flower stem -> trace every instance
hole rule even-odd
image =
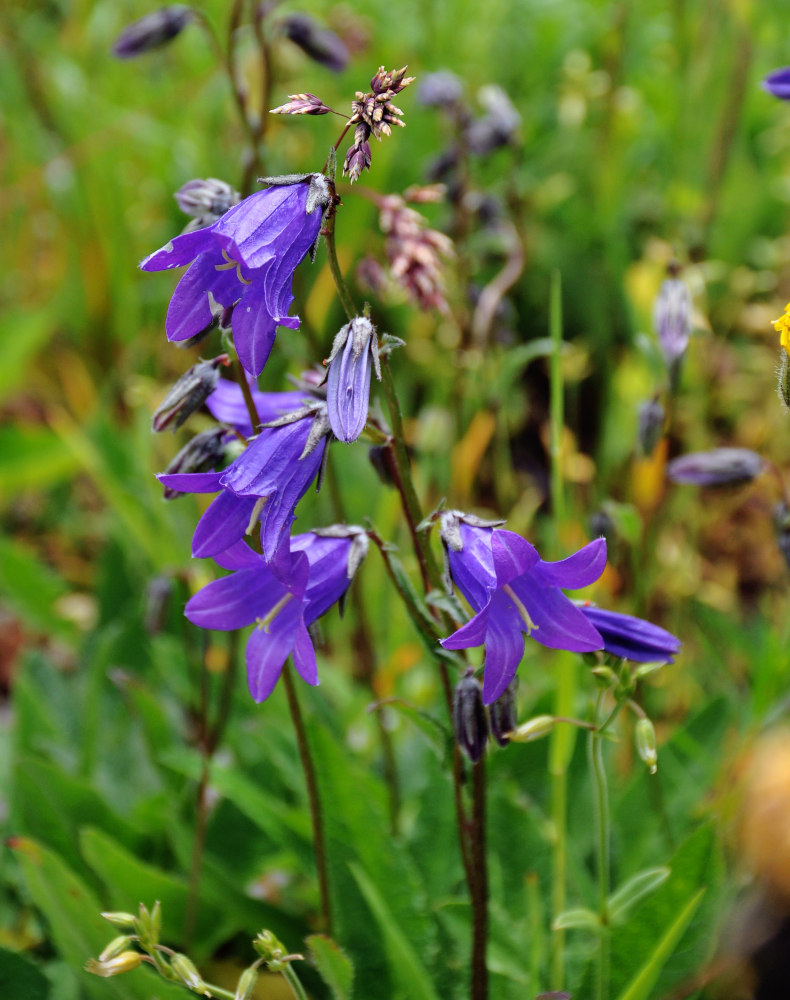
[[[261,422],[252,394],[250,386],[244,370],[237,356],[234,362],[233,369],[236,380],[239,384],[253,429],[253,434],[257,433],[260,428]]]
[[[562,362],[563,332],[561,285],[561,276],[559,270],[552,271],[550,290],[550,335],[553,345],[550,364],[550,449],[551,471],[551,502],[556,540],[559,540],[564,519],[564,499],[562,473],[562,440],[564,425],[564,408]]]
[[[606,774],[603,756],[602,728],[590,731],[588,738],[588,754],[594,786],[594,795],[597,842],[596,849],[599,901],[599,914],[602,930],[599,938],[595,985],[595,1000],[605,1000],[608,992],[609,978],[609,922],[608,901],[610,889],[610,820]],[[596,719],[600,708],[601,696],[599,695],[595,713]]]
[[[552,733],[549,754],[549,765],[551,784],[551,811],[553,835],[552,868],[552,920],[556,918],[566,907],[567,859],[567,770],[573,750],[575,735],[575,726],[557,726]],[[576,683],[576,666],[572,656],[560,654],[556,666],[557,685],[555,699],[555,717],[570,717],[573,712]],[[564,953],[565,935],[563,929],[553,931],[551,954],[551,989],[560,990],[564,987],[565,969],[565,958]]]
[[[311,815],[315,855],[321,905],[322,931],[332,937],[333,935],[327,864],[327,857],[323,826],[322,809],[315,769],[292,675],[290,663],[285,664],[282,674],[306,784]]]
[[[292,992],[296,1000],[308,1000],[307,995],[296,973],[293,969],[291,963],[285,963],[282,973]]]
[[[475,890],[472,898],[473,918],[473,931],[471,977],[471,1000],[486,1000],[488,993],[488,973],[486,959],[488,928],[488,880],[486,860],[486,786],[485,755],[472,767],[473,793],[473,806],[471,836],[471,851]]]

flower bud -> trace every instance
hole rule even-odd
[[[185,214],[201,221],[202,225],[208,225],[217,220],[241,200],[241,195],[228,183],[216,178],[194,179],[185,183],[174,195],[180,209]]]
[[[104,963],[111,959],[116,957],[122,952],[127,949],[131,943],[132,939],[129,935],[122,935],[113,939],[102,951],[98,957],[99,963]]]
[[[187,956],[180,953],[175,953],[170,960],[171,968],[185,986],[194,992],[207,994],[207,985],[196,966]]]
[[[234,996],[234,1000],[250,1000],[253,996],[258,978],[257,968],[251,967],[244,970],[238,982]]]
[[[784,100],[790,100],[790,67],[784,67],[769,74],[762,82],[763,88],[774,96]]]
[[[102,917],[113,925],[123,929],[134,930],[136,925],[136,917],[129,913],[117,911],[101,912]]]
[[[456,74],[445,70],[426,74],[420,81],[417,92],[417,100],[421,105],[446,109],[455,105],[463,98],[463,84],[461,80]]]
[[[154,432],[160,432],[170,426],[173,432],[183,425],[190,415],[199,409],[215,389],[219,379],[219,366],[229,366],[229,355],[223,354],[211,360],[199,362],[182,375],[172,387],[153,414],[152,424]]]
[[[113,55],[122,59],[132,58],[166,44],[179,35],[193,17],[192,8],[178,4],[168,6],[147,15],[129,25],[121,32],[113,46]]]
[[[284,34],[310,58],[316,62],[335,72],[342,72],[348,64],[350,56],[345,44],[338,35],[328,29],[322,27],[308,15],[301,13],[293,13],[284,18],[281,23]]]
[[[106,978],[122,974],[138,967],[144,958],[140,952],[130,950],[121,953],[105,962],[89,959],[84,968],[88,972]]]
[[[639,757],[648,767],[651,774],[655,774],[657,770],[657,753],[655,731],[652,722],[646,717],[640,717],[637,722],[635,728],[635,744]]]
[[[704,486],[728,485],[752,481],[763,469],[765,464],[760,455],[748,449],[724,447],[705,452],[690,453],[676,458],[669,463],[667,469],[668,478],[676,483]]]
[[[789,569],[790,567],[790,508],[786,502],[782,501],[776,505],[774,513],[774,521],[776,529],[777,545]]]
[[[371,366],[372,362],[377,378],[381,380],[376,333],[372,323],[365,317],[357,316],[342,328],[335,338],[328,361],[327,390],[327,406],[330,425],[336,438],[348,444],[357,439],[364,428],[368,414]]]
[[[174,457],[165,470],[165,474],[187,473],[207,471],[220,463],[225,458],[227,431],[221,429],[217,429],[198,434]],[[183,494],[179,491],[165,486],[164,493],[165,499],[171,500]]]
[[[453,719],[456,742],[473,763],[477,763],[483,755],[488,735],[488,726],[482,698],[482,689],[470,667],[461,679],[456,687],[453,704]]]
[[[781,347],[780,352],[780,360],[778,372],[778,384],[777,389],[779,398],[785,409],[790,409],[790,357],[785,349]]]
[[[518,679],[514,678],[501,696],[488,706],[490,731],[492,736],[501,747],[509,743],[509,734],[517,727],[517,701],[516,696],[518,684]]]
[[[676,277],[670,276],[662,284],[654,305],[654,325],[667,361],[671,365],[682,357],[687,348],[692,328],[692,303],[689,291],[685,283]],[[676,265],[670,265],[670,274],[674,275],[679,270]]]
[[[478,156],[485,156],[497,149],[512,142],[521,124],[521,117],[505,91],[497,85],[490,84],[481,88],[478,97],[486,112],[484,116],[473,121],[466,130],[466,144],[471,153]]]
[[[640,407],[638,421],[638,439],[639,447],[643,455],[650,456],[661,438],[665,420],[665,411],[659,400],[655,399],[643,403]]]
[[[258,934],[253,942],[254,949],[263,960],[271,971],[278,971],[278,966],[286,955],[286,950],[282,944],[271,931],[264,929]]]
[[[550,715],[540,715],[534,717],[510,732],[509,737],[511,741],[518,742],[530,742],[543,737],[551,733],[555,726],[556,722],[554,717]]]

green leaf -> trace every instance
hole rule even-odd
[[[48,1000],[49,992],[49,983],[45,975],[32,963],[17,953],[0,948],[0,995],[15,1000]]]
[[[49,430],[36,426],[17,425],[0,429],[0,498],[12,496],[24,489],[48,487],[69,477],[78,464],[68,450],[64,449],[58,437]]]
[[[586,908],[567,909],[559,914],[552,923],[552,930],[575,929],[583,929],[592,931],[599,935],[601,931],[601,924],[599,915]]]
[[[610,917],[613,922],[621,920],[635,903],[662,885],[671,874],[670,868],[665,867],[660,867],[645,870],[632,877],[610,896],[608,903]]]
[[[4,318],[4,327],[7,332],[4,338],[3,355],[3,363],[0,367],[0,399],[24,381],[29,364],[38,350],[54,333],[56,325],[49,310],[35,310],[25,307],[12,312],[6,312]]]
[[[331,939],[323,935],[311,935],[306,940],[312,961],[324,981],[329,987],[335,1000],[350,1000],[352,992],[353,974],[353,967],[350,960],[343,950]]]
[[[384,936],[385,945],[392,970],[394,979],[402,984],[404,995],[413,1000],[440,1000],[434,990],[428,973],[400,927],[379,891],[360,866],[352,862],[349,867],[360,891],[373,914]]]
[[[34,553],[24,546],[5,537],[0,537],[0,590],[8,601],[31,626],[47,632],[53,632],[65,639],[73,639],[76,634],[75,624],[59,616],[55,604],[66,592],[66,586],[54,572],[38,560]]]
[[[448,759],[451,751],[451,736],[448,729],[433,716],[429,713],[400,698],[390,698],[376,704],[375,708],[391,708],[410,720],[422,733],[441,759]]]
[[[675,950],[707,890],[703,887],[690,898],[677,916],[669,925],[631,983],[620,995],[619,1000],[649,1000],[662,967]]]

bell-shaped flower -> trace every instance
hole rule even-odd
[[[353,576],[349,571],[349,557],[354,545],[354,532],[361,529],[345,529],[353,533],[334,537],[321,537],[310,533],[285,540],[270,563],[242,541],[215,557],[219,565],[234,572],[207,585],[187,602],[185,613],[190,621],[202,628],[232,630],[255,624],[246,646],[246,656],[249,690],[255,701],[262,702],[271,694],[289,654],[302,679],[313,686],[319,683],[314,649],[307,627],[343,595]]]
[[[327,388],[327,402],[329,422],[333,433],[338,440],[349,443],[357,439],[364,429],[368,414],[371,371],[371,362],[379,382],[381,378],[377,340],[374,326],[365,316],[357,316],[342,328],[336,335],[328,361]]]
[[[219,307],[228,308],[237,303],[233,313],[234,343],[243,367],[255,377],[261,372],[273,346],[277,325],[298,329],[299,317],[287,315],[293,301],[292,281],[295,268],[316,244],[324,210],[332,199],[328,183],[321,174],[269,179],[273,185],[246,198],[209,226],[177,236],[167,245],[144,259],[140,266],[145,271],[165,270],[191,264],[173,293],[167,315],[166,330],[169,341],[187,341],[210,325]]]
[[[682,644],[679,639],[664,629],[645,620],[629,615],[603,609],[590,605],[582,605],[580,609],[585,618],[594,626],[602,638],[604,650],[612,655],[637,662],[654,663],[674,662],[674,655],[678,653]]]
[[[479,611],[486,605],[497,583],[491,547],[493,529],[503,524],[503,520],[487,520],[456,510],[443,511],[440,517],[440,533],[447,559],[449,571],[453,581],[474,610]]]
[[[206,399],[205,404],[209,411],[216,420],[233,427],[248,439],[258,432],[260,426],[276,420],[285,414],[299,409],[310,395],[304,391],[298,390],[283,392],[263,392],[258,389],[254,379],[248,377],[251,395],[261,424],[253,429],[251,421],[242,390],[237,382],[226,379],[220,379],[211,395]]]
[[[488,705],[502,694],[515,675],[524,651],[524,633],[548,648],[585,652],[604,648],[601,636],[580,610],[562,592],[561,587],[574,589],[586,586],[595,581],[603,571],[606,560],[606,546],[603,538],[592,542],[564,560],[545,563],[531,544],[511,531],[491,530],[490,541],[495,585],[486,604],[473,618],[441,643],[445,649],[461,649],[485,644],[483,699]],[[475,566],[482,562],[477,552],[473,557]]]

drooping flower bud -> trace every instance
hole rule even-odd
[[[470,152],[478,156],[485,156],[497,149],[512,142],[521,124],[521,118],[506,92],[499,85],[490,84],[481,88],[478,95],[479,100],[485,111],[483,116],[471,122],[466,131],[466,144]]]
[[[129,25],[121,32],[113,46],[113,52],[116,57],[123,59],[132,58],[166,44],[179,35],[193,17],[193,10],[185,5],[178,4],[168,6],[147,15]]]
[[[669,266],[670,275],[662,284],[654,305],[654,325],[668,363],[671,367],[682,357],[687,348],[692,328],[692,303],[689,291],[685,283],[674,275],[680,272],[678,266],[674,264]]]
[[[664,408],[657,399],[644,402],[640,407],[638,422],[638,437],[639,447],[643,455],[648,456],[652,454],[662,435],[666,415]]]
[[[517,695],[518,679],[514,678],[501,696],[488,706],[489,716],[489,725],[492,736],[500,746],[505,746],[510,742],[508,734],[517,727]]]
[[[197,220],[202,225],[209,225],[216,221],[232,207],[240,202],[242,196],[229,183],[216,178],[194,179],[184,184],[174,195],[181,211]]]
[[[85,971],[101,977],[108,978],[130,971],[138,967],[143,962],[143,957],[140,952],[128,950],[104,962],[89,958],[85,965]]]
[[[253,967],[249,967],[243,972],[238,981],[234,995],[234,1000],[252,1000],[258,979],[258,974],[257,969]]]
[[[364,428],[368,413],[371,367],[371,361],[377,377],[381,380],[376,332],[372,323],[365,317],[357,316],[342,328],[335,338],[328,361],[327,388],[327,406],[330,425],[335,436],[339,440],[349,443],[357,439]]]
[[[165,471],[166,475],[200,472],[206,471],[220,464],[225,457],[228,433],[222,428],[199,433],[181,449],[169,464]],[[181,492],[166,486],[164,490],[164,499],[172,499],[183,494]]]
[[[510,739],[515,742],[530,742],[541,738],[552,732],[556,724],[555,718],[550,715],[538,715],[520,725],[510,733]]]
[[[135,928],[136,917],[132,914],[126,912],[116,911],[101,912],[101,917],[115,926],[122,929],[131,930]]]
[[[217,386],[220,366],[228,366],[230,362],[228,354],[223,354],[211,360],[199,362],[182,375],[172,387],[153,414],[152,424],[154,432],[162,432],[170,425],[173,432],[183,425],[190,415],[199,409]]]
[[[185,954],[177,953],[171,957],[170,963],[173,971],[187,988],[196,993],[207,993],[207,985],[194,963]]]
[[[310,58],[316,62],[335,72],[342,72],[347,66],[350,58],[347,47],[340,37],[328,29],[321,27],[314,19],[303,13],[293,13],[284,18],[281,24],[284,34]]]
[[[104,963],[111,959],[116,957],[122,952],[128,948],[132,941],[132,937],[128,935],[121,935],[112,940],[102,951],[98,957],[99,963]]]
[[[730,485],[752,481],[763,469],[765,464],[760,455],[748,449],[724,447],[705,452],[690,453],[676,458],[669,463],[667,469],[668,478],[676,483],[703,486]]]
[[[657,770],[657,752],[655,732],[652,722],[646,716],[638,719],[634,732],[636,749],[640,758],[648,767],[651,774],[655,774]]]
[[[456,742],[473,763],[477,763],[483,755],[488,735],[488,725],[482,698],[482,687],[474,676],[473,670],[469,668],[456,687],[453,704],[453,719]]]

